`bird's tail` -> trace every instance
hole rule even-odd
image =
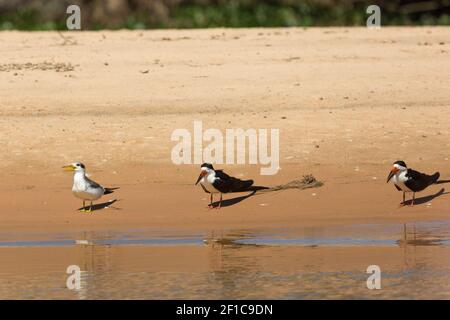
[[[233,191],[236,192],[241,192],[246,191],[253,185],[254,181],[252,180],[242,180],[236,179],[234,184]]]
[[[431,177],[430,185],[431,184],[435,184],[438,180],[440,176],[440,174],[441,173],[438,172],[434,173]]]
[[[115,189],[116,190],[120,188],[118,187],[114,187],[116,188],[104,188],[105,192],[104,190],[104,195],[113,193]]]
[[[250,187],[245,190],[248,191],[256,191],[270,189],[269,187],[261,186],[250,186]]]

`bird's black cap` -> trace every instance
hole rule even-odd
[[[200,166],[203,167],[204,167],[214,170],[213,166],[211,165],[213,164],[208,163],[204,163]]]
[[[407,166],[405,162],[400,160],[401,161],[397,161],[393,163],[396,164],[397,164],[403,167],[407,168]]]
[[[82,168],[83,169],[85,169],[85,165],[83,163],[79,162],[75,164],[77,165],[75,166],[78,166]]]

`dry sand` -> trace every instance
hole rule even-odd
[[[443,178],[450,178],[450,27],[386,28],[370,30],[364,28],[270,29],[69,32],[61,34],[54,32],[0,32],[0,232],[9,232],[23,239],[29,232],[59,232],[79,230],[115,230],[153,227],[205,229],[301,226],[449,219],[449,184],[432,186],[417,197],[427,197],[445,188],[443,194],[413,207],[397,208],[402,195],[384,181],[393,161],[403,159],[413,168],[430,173],[439,170]],[[273,176],[259,176],[259,165],[222,166],[229,174],[256,179],[257,184],[277,185],[310,173],[326,184],[321,189],[291,190],[257,195],[218,210],[207,210],[208,196],[194,183],[199,171],[199,165],[173,165],[169,154],[175,143],[169,138],[175,128],[192,128],[194,120],[202,120],[205,128],[280,128],[280,172]],[[107,186],[121,186],[120,190],[104,199],[120,199],[110,208],[89,215],[76,212],[81,203],[71,195],[72,176],[61,170],[61,166],[76,160],[84,161],[93,179]]]

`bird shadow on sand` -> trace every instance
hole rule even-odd
[[[443,195],[450,194],[450,192],[445,192],[445,190],[443,187],[442,189],[437,192],[437,193],[430,195],[418,198],[415,199],[414,204],[414,205],[418,205],[427,203],[427,202],[431,201],[436,198]],[[411,199],[405,202],[404,205],[411,205],[412,201]]]
[[[222,207],[226,207],[234,205],[256,194],[257,190],[254,190],[250,193],[246,195],[233,198],[229,199],[222,200],[221,208]],[[219,202],[221,201],[216,201],[212,203],[212,208],[215,208],[219,206]]]
[[[115,202],[119,201],[118,199],[114,199],[103,203],[94,204],[92,207],[92,212],[101,210],[106,209],[122,210],[121,209],[121,208],[114,207],[112,206]],[[89,206],[90,208],[89,204],[88,206],[79,208],[78,210],[83,210],[81,209],[89,210]]]

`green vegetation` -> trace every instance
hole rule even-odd
[[[444,6],[428,11],[426,6],[422,8],[418,6],[405,8],[399,0],[384,1],[326,0],[274,0],[268,1],[246,0],[191,0],[165,1],[124,0],[115,2],[119,5],[103,11],[102,1],[78,1],[82,11],[82,23],[83,29],[107,29],[186,28],[233,27],[279,27],[302,26],[343,26],[364,25],[367,18],[365,10],[368,5],[378,2],[382,9],[382,25],[450,25],[450,19],[449,8]],[[44,11],[35,6],[29,6],[26,2],[18,8],[2,7],[4,1],[0,0],[0,29],[39,30],[65,29],[65,21],[66,17],[64,1],[56,2],[54,6],[47,5]],[[95,9],[96,15],[91,14]],[[428,2],[421,0],[421,4]]]

